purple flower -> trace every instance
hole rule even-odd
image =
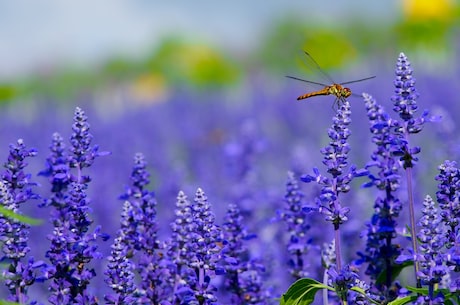
[[[308,231],[310,230],[310,225],[307,221],[308,213],[303,209],[304,201],[304,195],[300,189],[297,181],[292,172],[288,172],[288,180],[286,184],[286,193],[284,197],[285,203],[284,209],[280,212],[280,216],[287,226],[287,231],[289,240],[287,246],[287,250],[290,256],[288,264],[291,275],[297,280],[308,275],[307,266],[308,268],[308,261],[306,256],[311,248],[311,239],[308,235]]]
[[[413,114],[417,111],[417,107],[416,100],[419,96],[415,88],[415,79],[412,75],[413,72],[410,63],[408,59],[404,53],[400,53],[397,63],[395,72],[396,74],[396,80],[394,81],[395,89],[395,94],[392,98],[394,105],[393,111],[398,112],[402,120],[406,122],[413,119]]]
[[[97,250],[96,240],[101,238],[105,241],[108,237],[100,232],[99,226],[91,233],[90,228],[93,222],[89,217],[92,211],[89,207],[90,201],[87,197],[86,192],[90,178],[82,173],[83,168],[90,166],[96,156],[104,155],[104,153],[97,153],[97,146],[91,147],[92,136],[89,132],[89,125],[83,111],[77,107],[75,113],[71,145],[67,153],[62,138],[57,134],[53,134],[50,156],[47,160],[47,167],[41,174],[47,176],[52,184],[52,196],[44,201],[44,206],[52,206],[51,221],[54,227],[53,232],[47,237],[51,242],[50,250],[47,251],[46,256],[51,264],[47,273],[48,277],[51,281],[49,288],[51,295],[47,300],[52,304],[97,304],[96,298],[87,291],[87,287],[96,274],[95,269],[88,265],[95,258],[101,258],[101,254]],[[71,173],[71,168],[77,168],[76,176]]]
[[[352,271],[349,265],[347,265],[342,269],[338,271],[335,265],[334,265],[329,268],[327,272],[329,277],[329,284],[334,287],[336,294],[340,300],[345,301],[349,298],[348,297],[349,289],[354,286],[354,285],[359,278],[356,272]]]
[[[255,121],[251,120],[247,120],[242,123],[238,133],[238,138],[232,139],[225,144],[224,149],[224,153],[226,158],[227,164],[228,177],[234,181],[237,187],[244,187],[243,181],[246,184],[251,177],[250,176],[254,161],[253,159],[264,150],[265,143],[261,137]]]
[[[418,249],[416,235],[414,192],[412,185],[412,169],[419,159],[415,156],[422,150],[418,146],[411,147],[409,140],[411,134],[415,134],[420,132],[425,122],[433,119],[428,119],[428,112],[426,111],[419,117],[415,118],[414,115],[418,108],[416,102],[418,95],[415,88],[415,80],[412,76],[412,71],[410,63],[405,55],[401,53],[398,58],[395,72],[396,76],[395,84],[395,94],[392,99],[394,105],[393,110],[398,113],[402,121],[400,122],[394,122],[394,132],[395,136],[394,140],[393,155],[398,157],[405,171],[407,187],[408,204],[410,221],[410,231],[412,247],[416,258]],[[414,262],[414,273],[417,280],[417,287],[421,287],[420,279],[417,278],[419,267],[418,261]]]
[[[459,233],[460,205],[460,172],[455,161],[446,160],[445,162],[438,167],[440,173],[434,178],[439,181],[438,190],[436,193],[437,200],[439,204],[440,212],[443,222],[448,227],[447,236],[447,242],[446,247],[449,248],[455,244],[457,234]]]
[[[319,212],[325,215],[325,219],[333,224],[335,233],[335,242],[336,262],[338,269],[341,269],[341,256],[340,235],[339,231],[341,225],[348,220],[349,207],[343,207],[339,198],[339,194],[348,192],[350,189],[350,182],[356,177],[362,176],[367,174],[367,170],[357,170],[355,166],[350,166],[347,173],[344,172],[348,165],[348,154],[350,150],[350,146],[347,140],[351,133],[348,126],[351,122],[350,118],[351,114],[349,102],[345,100],[341,105],[333,119],[333,123],[328,132],[330,140],[329,145],[320,151],[324,155],[323,164],[327,166],[327,171],[331,177],[322,176],[318,169],[314,168],[314,175],[305,175],[301,177],[301,180],[308,183],[314,181],[321,186],[321,193],[317,202]]]
[[[441,219],[435,206],[434,202],[430,196],[426,196],[423,205],[422,213],[423,215],[419,222],[420,228],[418,235],[420,254],[418,259],[420,268],[418,276],[419,276],[423,283],[431,285],[440,283],[442,279],[449,271],[444,262],[442,250],[445,244],[445,235],[444,228],[441,223]]]
[[[442,305],[446,304],[444,295],[442,293],[438,293],[435,297],[427,296],[419,296],[413,303],[413,304],[418,305]]]
[[[460,234],[457,234],[455,238],[455,242],[446,252],[445,258],[447,265],[452,266],[456,272],[460,271]]]
[[[37,281],[44,281],[43,276],[37,276],[42,273],[45,266],[41,261],[35,262],[33,258],[29,258],[27,262],[24,262],[24,258],[30,250],[27,244],[29,234],[30,226],[21,222],[18,220],[7,217],[0,214],[0,240],[2,244],[1,249],[3,253],[2,257],[2,261],[8,263],[6,267],[2,272],[2,277],[10,293],[7,300],[14,302],[25,303],[28,299],[27,292],[29,287]],[[4,181],[0,181],[0,205],[6,209],[18,213],[17,205],[10,193],[7,186]]]
[[[242,291],[242,297],[240,302],[235,304],[247,305],[251,304],[258,305],[265,305],[270,304],[270,293],[264,287],[264,281],[260,267],[260,265],[256,263],[248,265],[247,271],[240,274],[239,279],[239,285]]]
[[[105,298],[107,304],[132,304],[137,301],[136,288],[134,281],[135,274],[134,273],[134,264],[127,258],[126,245],[123,239],[124,237],[120,229],[119,233],[112,246],[111,254],[108,259],[109,260],[106,272],[105,271],[106,278],[106,282],[115,293],[116,294],[106,295]]]
[[[225,287],[238,294],[238,289],[232,287],[238,287],[238,274],[246,269],[246,263],[248,262],[250,255],[249,251],[245,242],[255,236],[248,233],[243,223],[243,217],[240,210],[236,204],[229,204],[222,227],[223,239],[225,243],[225,247],[223,249],[223,253],[225,262],[226,276],[226,282]]]
[[[179,300],[187,299],[189,303],[199,301],[199,304],[216,304],[217,300],[214,294],[216,290],[215,286],[211,284],[211,280],[216,274],[220,274],[224,272],[224,268],[219,264],[221,259],[221,247],[222,241],[221,230],[215,223],[215,218],[206,196],[202,190],[198,188],[192,205],[183,192],[179,192],[176,207],[176,218],[172,226],[173,233],[172,238],[168,244],[168,256],[172,258],[173,265],[170,268],[173,280],[173,292],[175,299],[174,303]]]
[[[225,275],[224,289],[232,294],[230,298],[229,304],[266,304],[269,297],[269,293],[264,287],[261,274],[264,270],[263,266],[254,259],[251,258],[248,247],[244,242],[255,237],[254,235],[247,233],[243,221],[243,217],[239,208],[234,204],[230,204],[228,207],[223,226],[222,226],[224,242],[224,247],[222,251],[226,271]]]
[[[194,227],[191,204],[184,192],[180,191],[177,197],[175,214],[176,216],[175,220],[171,223],[172,233],[171,239],[168,244],[168,254],[175,266],[175,270],[174,274],[180,275],[182,267],[186,265],[190,247],[191,233],[194,229]]]
[[[191,235],[192,239],[190,244],[192,252],[188,260],[189,267],[192,268],[197,276],[195,282],[192,282],[191,288],[193,289],[198,300],[205,299],[204,304],[214,304],[216,299],[212,292],[216,289],[210,283],[211,278],[216,274],[221,274],[224,272],[222,266],[220,266],[221,252],[221,245],[222,241],[221,230],[215,223],[215,217],[211,210],[211,206],[204,192],[199,187],[195,194],[194,203],[192,206],[192,215],[194,219],[194,230]]]
[[[377,146],[371,156],[371,161],[367,163],[366,167],[370,172],[369,175],[370,181],[364,185],[368,187],[374,186],[383,193],[383,196],[378,195],[373,206],[375,211],[369,223],[366,224],[367,228],[366,237],[366,248],[364,252],[359,252],[360,259],[358,263],[367,263],[366,274],[371,276],[377,289],[383,293],[387,292],[392,284],[392,269],[394,269],[394,259],[400,255],[400,247],[395,243],[397,222],[396,221],[402,209],[402,204],[395,194],[400,186],[399,164],[392,154],[395,143],[395,136],[393,131],[395,123],[377,102],[373,97],[367,94],[363,94],[369,120],[371,125],[370,130],[372,134],[372,141]],[[384,281],[375,282],[384,271],[386,275]],[[371,172],[372,168],[377,171],[375,174]]]
[[[71,180],[69,161],[68,153],[61,134],[55,133],[52,136],[52,142],[49,148],[50,148],[51,153],[46,161],[46,169],[42,170],[39,174],[48,178],[52,186],[51,192],[52,192],[51,198],[44,200],[42,207],[47,206],[54,206],[57,211],[66,207],[67,203],[66,204],[67,197],[66,193]]]
[[[149,182],[149,175],[146,169],[147,165],[143,154],[137,153],[134,157],[134,166],[131,175],[131,185],[127,187],[124,194],[119,198],[129,202],[129,210],[125,218],[123,218],[121,223],[122,229],[126,238],[126,243],[128,243],[129,251],[138,250],[154,249],[158,248],[158,243],[157,236],[158,226],[156,222],[156,202],[154,193],[145,189]]]
[[[188,285],[185,290],[182,286],[182,276],[188,272],[188,259],[191,254],[191,250],[192,232],[194,232],[195,227],[193,219],[191,204],[184,192],[180,191],[177,197],[175,214],[176,216],[175,220],[171,223],[172,234],[170,239],[167,244],[167,255],[172,260],[168,267],[171,276],[166,279],[171,287],[172,292],[168,300],[170,304],[175,304],[180,295],[183,298],[187,297],[195,300],[193,291]],[[183,296],[186,291],[187,296]]]
[[[93,304],[97,303],[94,296],[90,295],[86,290],[91,280],[96,274],[94,268],[88,266],[89,262],[95,258],[102,258],[97,249],[96,241],[100,236],[106,238],[100,232],[100,227],[98,227],[91,233],[89,229],[92,222],[89,218],[89,210],[88,205],[89,201],[86,196],[86,184],[71,183],[70,186],[68,202],[67,213],[64,219],[55,219],[54,223],[55,227],[53,233],[48,237],[51,241],[51,248],[46,254],[52,265],[48,272],[51,280],[50,289],[52,293],[48,301],[53,304],[64,304],[60,301],[64,296],[60,295],[70,293],[70,301],[78,303]]]
[[[38,195],[33,192],[31,187],[37,184],[30,181],[31,175],[24,172],[25,167],[29,164],[25,160],[30,157],[35,157],[38,152],[34,149],[28,149],[25,145],[23,140],[19,139],[16,144],[11,144],[8,159],[4,164],[5,171],[2,174],[2,180],[6,183],[15,203],[19,207],[23,203],[31,199],[38,199]]]
[[[149,182],[149,174],[146,170],[147,165],[143,154],[137,153],[134,157],[134,165],[131,176],[132,184],[120,198],[125,200],[124,216],[121,222],[121,234],[126,248],[125,252],[137,257],[136,271],[139,273],[141,282],[140,289],[143,291],[145,302],[156,303],[165,298],[168,288],[167,281],[163,281],[168,274],[165,266],[163,253],[164,245],[158,239],[158,225],[156,219],[156,202],[154,193],[145,189]]]
[[[338,198],[340,193],[347,193],[350,189],[350,183],[354,177],[365,175],[368,172],[361,170],[357,170],[355,166],[351,166],[347,174],[343,172],[348,165],[348,155],[350,148],[347,140],[351,133],[348,127],[351,121],[350,117],[351,113],[349,103],[346,101],[341,104],[336,116],[333,119],[333,125],[328,131],[329,138],[331,139],[330,144],[320,151],[324,155],[323,164],[327,166],[327,171],[332,177],[326,177],[320,174],[318,169],[314,168],[314,175],[305,175],[301,177],[301,181],[308,182],[316,181],[322,187],[321,194],[319,198],[319,211],[326,216],[326,220],[332,222],[336,231],[348,218],[349,208],[342,206]]]
[[[0,214],[0,233],[1,249],[3,253],[2,258],[7,264],[6,269],[2,272],[5,283],[10,292],[8,300],[22,303],[28,300],[27,292],[29,287],[36,281],[42,281],[44,277],[36,275],[43,270],[36,270],[45,266],[43,262],[35,262],[31,256],[26,263],[25,259],[30,250],[28,245],[30,229],[30,225],[9,217]],[[8,159],[4,164],[5,170],[1,175],[0,186],[0,206],[17,214],[21,214],[20,209],[22,205],[30,200],[39,198],[33,191],[32,186],[37,185],[30,181],[30,174],[25,173],[25,169],[28,164],[26,158],[33,157],[37,154],[35,149],[28,149],[21,138],[15,144],[11,144]]]
[[[398,58],[395,72],[396,74],[396,79],[394,83],[395,87],[395,94],[392,98],[394,105],[393,110],[397,112],[402,120],[403,121],[395,124],[395,131],[398,138],[396,139],[398,147],[393,152],[394,156],[399,156],[404,168],[413,167],[418,160],[415,155],[419,153],[421,149],[417,146],[413,147],[409,147],[409,134],[415,134],[421,131],[425,122],[434,120],[434,118],[428,118],[429,112],[425,110],[420,117],[415,118],[414,115],[418,108],[416,101],[418,94],[415,88],[415,80],[412,75],[413,72],[409,61],[405,55],[401,53]]]
[[[71,146],[69,151],[73,154],[70,160],[70,168],[77,168],[77,177],[84,180],[89,178],[87,177],[81,177],[81,172],[83,168],[90,167],[93,163],[96,157],[106,155],[110,153],[106,152],[99,152],[98,149],[99,149],[98,145],[91,146],[91,144],[93,137],[89,131],[90,129],[90,125],[87,120],[88,119],[86,115],[82,109],[77,106],[74,113],[74,122],[72,126],[72,130],[73,132],[70,139]]]
[[[367,94],[363,94],[364,100],[366,105],[367,113],[370,124],[370,130],[372,134],[372,141],[376,146],[376,147],[371,156],[371,160],[365,167],[369,169],[374,168],[378,170],[377,176],[369,173],[370,182],[364,186],[368,187],[373,185],[381,190],[390,191],[391,194],[396,191],[400,185],[399,165],[396,161],[392,154],[396,143],[394,131],[394,127],[397,126],[397,122],[390,118],[381,105],[379,105],[373,97]],[[392,212],[397,214],[400,210],[396,210]]]
[[[437,200],[439,204],[441,224],[445,226],[444,239],[443,239],[446,250],[443,261],[436,264],[437,269],[436,270],[440,272],[445,272],[444,267],[441,263],[445,262],[448,266],[456,272],[460,271],[460,231],[459,227],[460,207],[460,172],[455,161],[446,160],[444,163],[439,166],[439,173],[435,178],[438,182],[438,190],[436,193]],[[453,278],[450,287],[451,291],[457,291],[460,280],[457,278]]]

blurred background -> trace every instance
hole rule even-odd
[[[301,102],[296,101],[297,96],[318,88],[284,77],[288,75],[330,84],[308,61],[302,50],[307,50],[337,83],[373,76],[377,78],[349,85],[355,93],[369,92],[391,113],[395,64],[400,52],[404,52],[412,63],[419,93],[420,114],[426,108],[443,119],[426,127],[422,136],[414,139],[414,145],[422,146],[421,161],[416,170],[425,174],[416,184],[422,191],[416,194],[421,199],[427,193],[434,195],[436,168],[444,159],[457,160],[460,152],[458,87],[460,83],[459,49],[460,45],[459,0],[316,1],[193,1],[103,0],[97,1],[17,0],[0,2],[0,157],[6,161],[9,144],[22,137],[29,146],[38,148],[39,156],[30,162],[29,170],[41,185],[38,191],[45,198],[50,188],[46,178],[35,176],[44,166],[52,133],[58,131],[66,138],[70,137],[73,112],[76,106],[82,107],[89,116],[95,143],[113,154],[96,161],[90,170],[93,180],[90,188],[95,222],[103,225],[106,232],[113,234],[118,226],[121,202],[117,199],[128,182],[135,152],[144,152],[152,177],[151,189],[156,191],[163,236],[167,236],[176,195],[181,188],[192,198],[197,187],[202,187],[213,204],[220,220],[229,202],[236,202],[244,209],[252,227],[267,247],[277,233],[272,221],[282,206],[288,169],[299,176],[322,164],[319,149],[328,143],[327,129],[335,112],[333,97],[317,97]],[[352,162],[362,168],[374,149],[362,100],[359,96],[350,98],[352,105]],[[363,222],[372,212],[373,200],[370,193],[360,193],[349,203],[360,207],[361,217],[355,213],[350,220],[350,237],[363,230]],[[48,231],[36,230],[32,250],[36,256],[42,256],[49,244],[41,242]],[[283,289],[289,281],[278,280]],[[107,254],[109,244],[101,248]]]
[[[296,139],[296,134],[305,138],[313,125],[325,131],[333,114],[333,97],[318,97],[299,103],[295,101],[297,96],[319,88],[284,77],[288,75],[329,84],[307,59],[302,50],[308,51],[325,71],[332,75],[335,82],[344,82],[376,75],[373,80],[351,84],[351,89],[358,94],[366,90],[382,103],[390,103],[395,62],[400,52],[404,52],[412,62],[420,96],[420,107],[445,117],[439,129],[452,135],[457,131],[455,114],[460,112],[456,89],[459,81],[459,2],[455,0],[392,0],[369,3],[363,0],[335,1],[253,1],[243,4],[237,2],[189,1],[162,2],[141,0],[125,1],[81,1],[66,4],[56,0],[0,2],[0,104],[2,116],[0,140],[3,147],[21,137],[31,141],[31,145],[42,147],[45,137],[56,131],[65,132],[75,106],[81,106],[93,116],[95,132],[123,124],[139,129],[137,136],[123,128],[105,135],[103,139],[113,139],[112,151],[126,149],[124,136],[135,142],[126,153],[132,156],[137,150],[148,154],[145,138],[149,133],[152,141],[176,138],[176,143],[185,141],[180,137],[193,132],[192,141],[210,144],[223,143],[234,138],[244,121],[251,121],[267,138]],[[180,147],[167,154],[190,169]],[[359,98],[351,98],[357,119],[365,115]],[[147,117],[148,110],[159,115],[158,129],[148,125],[154,121],[152,116]],[[193,127],[184,132],[180,125],[186,121],[181,117],[188,117]],[[449,146],[449,154],[458,152],[457,146]],[[282,168],[292,168],[291,164],[283,163]],[[295,146],[292,141],[282,145]],[[25,131],[15,132],[15,126]],[[199,120],[193,121],[194,112]],[[313,135],[309,140],[321,137]]]
[[[0,99],[1,103],[35,102],[39,99],[50,99],[65,103],[80,97],[94,97],[98,103],[120,104],[120,97],[127,103],[152,103],[166,100],[179,88],[190,90],[232,89],[250,86],[254,78],[279,84],[285,83],[284,74],[298,70],[302,50],[308,50],[324,69],[336,69],[344,77],[376,75],[383,81],[382,68],[392,67],[395,57],[402,51],[406,52],[420,73],[428,71],[442,75],[455,72],[458,26],[458,1],[452,0],[391,0],[372,3],[362,0],[336,1],[253,1],[249,3],[201,1],[196,2],[176,1],[172,3],[140,0],[128,1],[80,1],[76,3],[64,3],[55,0],[29,1],[0,1]],[[273,83],[265,83],[268,92]]]

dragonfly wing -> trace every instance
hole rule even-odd
[[[288,78],[304,82],[312,84],[314,84],[322,86],[329,86],[327,85],[322,83],[316,82],[311,81],[295,77],[291,76],[285,76]]]
[[[331,84],[336,83],[320,66],[308,52],[304,50],[304,52],[307,57],[307,63],[305,63],[309,66],[313,66],[314,69],[326,80]]]
[[[359,82],[375,78],[377,76],[371,76],[373,77],[369,77],[356,80],[344,82],[339,84],[341,85],[353,83]]]

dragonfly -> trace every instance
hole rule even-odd
[[[301,100],[316,96],[325,95],[335,95],[336,99],[333,105],[339,105],[344,102],[348,97],[352,95],[352,91],[347,87],[342,86],[375,78],[375,76],[373,76],[356,80],[339,83],[336,83],[319,65],[308,52],[304,51],[306,55],[316,69],[330,84],[330,85],[323,83],[311,81],[296,77],[291,76],[287,76],[288,78],[316,85],[323,86],[323,89],[303,94],[298,97],[297,100]]]

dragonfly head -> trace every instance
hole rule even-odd
[[[342,96],[345,98],[349,97],[352,93],[350,89],[345,87],[344,87],[342,91]]]

